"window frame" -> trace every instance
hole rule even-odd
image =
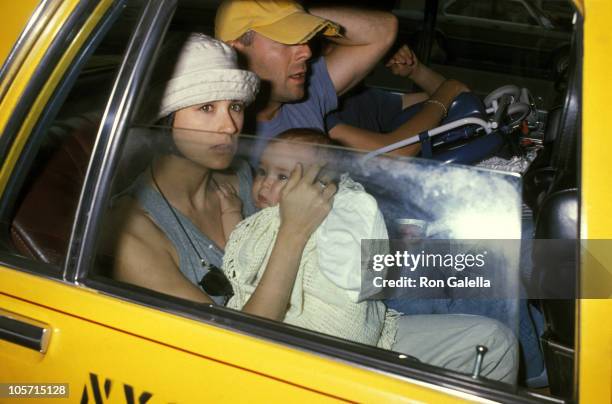
[[[87,277],[89,270],[93,265],[101,219],[110,197],[113,176],[118,165],[121,147],[128,131],[132,116],[140,99],[151,72],[150,65],[156,54],[176,8],[177,0],[162,0],[153,4],[146,2],[128,44],[103,115],[84,183],[79,202],[64,269],[64,279],[74,283],[82,283]]]
[[[0,222],[7,234],[18,197],[47,132],[76,81],[83,67],[118,17],[126,0],[118,0],[109,8],[80,48],[48,100],[36,123],[33,127],[14,167],[0,199]],[[7,129],[0,138],[0,158],[6,157],[15,137],[24,121],[31,105],[38,96],[40,91],[50,78],[58,62],[68,49],[66,45],[86,24],[99,1],[90,0],[79,3],[74,11],[62,27],[60,34],[54,40],[37,69],[32,81],[28,85],[7,125]],[[2,263],[18,270],[39,274],[58,279],[64,279],[64,268],[2,251],[0,257]]]
[[[96,0],[86,0],[79,3],[67,20],[62,26],[57,35],[49,46],[22,94],[19,101],[15,107],[11,116],[8,120],[0,138],[0,162],[4,163],[17,134],[29,112],[31,106],[37,98],[40,92],[51,76],[55,67],[67,49],[66,45],[84,25],[97,4]],[[55,10],[50,9],[50,5],[44,4],[41,11],[35,12],[35,19],[46,20]],[[7,63],[14,63],[20,53],[16,47],[11,53],[12,59],[7,60]],[[8,64],[2,71],[4,81],[4,74],[8,75],[9,68]],[[38,21],[31,23],[36,26]],[[50,106],[48,101],[46,107]],[[24,35],[28,36],[24,31]]]
[[[489,21],[493,20],[491,18],[481,17],[471,15],[455,13],[456,12],[449,12],[448,9],[457,4],[463,0],[454,0],[449,2],[444,5],[443,13],[446,17],[453,18],[463,18],[479,20]],[[495,0],[485,0],[490,2],[490,8],[489,12],[492,17],[495,4]],[[468,0],[468,6],[474,4],[472,1]]]
[[[496,21],[507,24],[514,24],[526,27],[542,28],[539,20],[527,3],[521,0],[507,0],[505,3],[500,1],[496,2],[493,12],[493,20]],[[518,4],[524,11],[528,17],[533,22],[520,22],[505,20],[497,18],[504,14],[502,8],[504,4]]]

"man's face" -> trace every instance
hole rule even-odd
[[[250,70],[257,74],[261,80],[269,83],[271,87],[271,101],[283,103],[301,100],[305,94],[305,81],[307,70],[307,62],[312,54],[308,44],[286,45],[267,38],[253,31],[253,37],[250,45],[245,45],[237,41],[233,43],[234,47],[246,57]]]
[[[297,163],[301,163],[305,171],[311,165],[317,162],[317,157],[316,148],[312,146],[292,143],[278,142],[272,142],[266,148],[261,157],[259,165],[253,182],[252,195],[256,207],[260,209],[276,205],[280,202],[281,192]]]

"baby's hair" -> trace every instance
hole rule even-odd
[[[334,161],[334,150],[325,146],[329,146],[338,145],[326,134],[316,129],[310,128],[293,128],[285,131],[278,135],[274,140],[284,140],[293,142],[297,142],[305,144],[311,144],[313,147],[320,160],[326,162],[326,164]],[[319,174],[329,177],[328,181],[330,180],[336,182],[337,173],[333,171],[332,165],[328,164],[324,170]],[[325,147],[316,147],[318,146],[323,146]]]

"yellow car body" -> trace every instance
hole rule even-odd
[[[381,402],[402,401],[437,403],[484,400],[482,396],[466,388],[397,375],[305,349],[235,331],[221,324],[209,323],[121,299],[71,280],[45,277],[22,268],[0,266],[0,314],[37,326],[45,330],[41,351],[34,350],[0,339],[0,383],[69,383],[69,402],[134,402],[140,399],[150,402],[261,401],[324,402],[329,401]],[[612,33],[609,28],[612,17],[612,2],[601,0],[586,0],[576,5],[584,17],[584,39],[581,162],[581,240],[612,239],[609,164],[612,145],[607,109],[612,88],[610,76]],[[13,63],[0,84],[0,134],[4,130],[51,42],[78,4],[79,0],[45,1],[44,15],[33,18],[38,1],[2,2],[0,9],[4,20],[0,42],[0,60],[17,57],[20,63]],[[577,399],[582,403],[610,402],[612,394],[612,299],[579,299],[577,309],[575,380],[577,384]],[[4,192],[28,137],[53,91],[97,22],[112,5],[111,0],[100,0],[68,45],[25,116],[0,170],[0,195]],[[582,287],[611,291],[612,252],[594,248],[581,258]],[[17,40],[26,27],[32,34],[21,43]],[[590,271],[592,265],[600,272]]]

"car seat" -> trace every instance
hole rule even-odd
[[[36,158],[35,163],[23,188],[16,205],[16,212],[10,224],[10,239],[17,252],[26,257],[57,266],[61,266],[67,250],[76,211],[99,124],[99,117],[89,114],[82,114],[62,121],[55,122],[50,129]],[[113,195],[120,194],[150,162],[152,154],[150,129],[134,128],[128,133],[113,185]],[[108,274],[109,262],[105,261],[101,264],[96,262],[96,272]]]
[[[27,257],[46,263],[60,266],[66,254],[72,227],[73,221],[92,150],[98,124],[92,116],[80,115],[64,121],[55,123],[46,135],[45,141],[36,157],[35,165],[31,170],[16,205],[16,212],[10,225],[10,238],[17,251]]]

